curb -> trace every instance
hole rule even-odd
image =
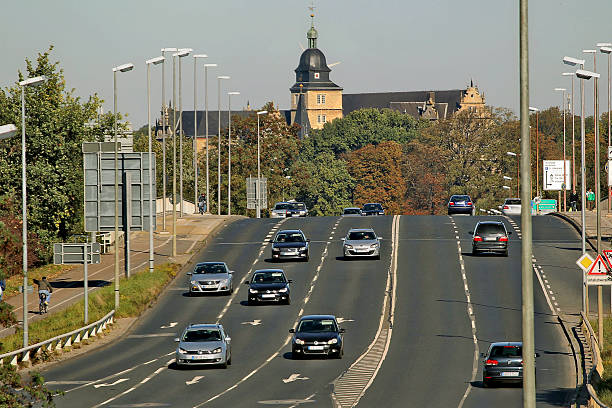
[[[548,214],[554,216],[563,220],[569,224],[581,235],[582,231],[582,229],[581,225],[569,217],[568,217],[563,214],[558,212]],[[596,251],[596,243],[593,243],[592,239],[587,237],[586,236],[586,241],[589,245],[593,251]]]
[[[577,402],[579,393],[582,387],[583,379],[581,375],[582,370],[578,369],[582,367],[582,359],[579,363],[579,359],[573,340],[574,337],[570,335],[570,331],[566,324],[565,320],[561,316],[557,314],[556,316],[569,343],[572,353],[574,359],[575,373],[576,384],[575,385],[575,389],[569,401],[565,401],[571,404],[575,404]],[[582,357],[582,355],[579,356]]]

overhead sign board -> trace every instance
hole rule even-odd
[[[591,267],[594,263],[594,261],[592,257],[587,253],[584,253],[576,262],[576,263],[584,272],[588,272],[591,268]]]
[[[100,243],[56,243],[54,246],[54,264],[84,264],[86,260],[91,264],[100,264],[100,250],[101,248]]]
[[[565,189],[567,190],[571,190],[571,164],[570,160],[565,160],[565,167],[563,160],[543,160],[543,166],[544,170],[543,175],[544,179],[543,182],[544,190],[551,191],[556,191]],[[564,180],[564,172],[565,174],[565,183]]]
[[[248,177],[246,180],[247,209],[257,209],[257,185],[258,179],[255,177]],[[267,180],[264,176],[259,179],[260,195],[260,203],[261,201],[260,209],[264,209],[267,208]]]

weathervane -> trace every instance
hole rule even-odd
[[[308,8],[311,12],[310,16],[311,18],[311,25],[314,26],[314,8],[315,10],[314,0],[311,0],[311,4]]]

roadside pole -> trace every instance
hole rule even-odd
[[[520,194],[523,208],[521,212],[522,244],[521,252],[522,258],[522,325],[524,370],[523,381],[523,408],[536,408],[535,372],[534,315],[533,284],[532,249],[532,231],[530,201],[530,182],[531,178],[529,112],[528,25],[528,0],[520,0],[520,92],[521,157],[520,164],[523,175]]]

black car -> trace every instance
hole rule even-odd
[[[492,383],[507,382],[521,383],[523,379],[523,367],[522,346],[522,342],[497,342],[491,344],[487,352],[480,355],[485,358],[483,366],[483,387],[489,387]]]
[[[243,282],[249,286],[247,302],[250,305],[260,302],[272,302],[290,304],[290,286],[291,280],[287,280],[283,270],[279,269],[269,269],[265,270],[256,270],[253,274],[251,281]]]
[[[342,358],[343,354],[343,335],[345,329],[339,328],[335,316],[331,315],[306,315],[301,318],[296,329],[290,329],[289,332],[293,333],[292,344],[292,359],[300,359],[306,356],[325,356],[329,357]]]
[[[272,243],[272,260],[277,261],[283,259],[297,259],[305,261],[309,261],[309,241],[301,230],[281,230],[276,235]]]
[[[377,215],[385,215],[384,210],[381,204],[379,203],[368,203],[363,205],[362,211],[362,215],[366,216]]]
[[[305,217],[308,215],[308,211],[304,202],[289,202],[286,211],[286,217]]]
[[[469,195],[452,195],[449,200],[448,205],[448,215],[457,214],[463,214],[474,215],[474,207],[473,202]]]
[[[508,236],[512,234],[512,232],[507,231],[503,222],[499,221],[482,221],[476,224],[475,230],[469,232],[472,236],[472,254],[476,255],[482,252],[502,253],[504,256],[508,256]]]

